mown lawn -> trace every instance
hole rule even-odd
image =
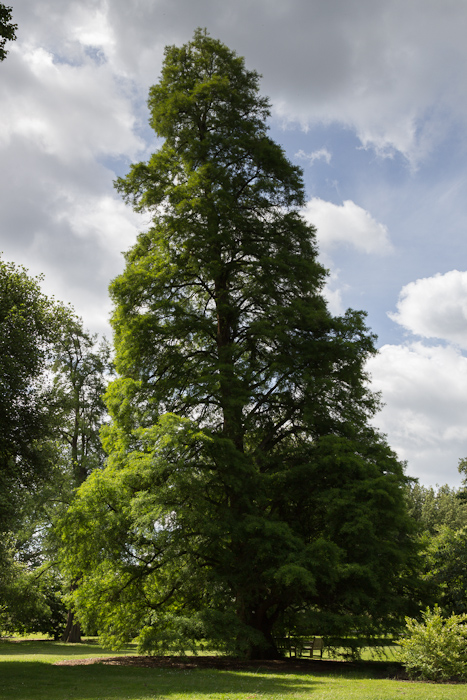
[[[440,685],[390,680],[373,677],[371,664],[359,670],[343,668],[336,664],[336,671],[325,672],[312,662],[303,664],[303,671],[267,670],[261,667],[261,662],[247,670],[199,668],[181,668],[141,667],[97,664],[68,666],[53,664],[63,660],[116,655],[94,644],[66,645],[58,643],[26,640],[18,642],[0,642],[0,700],[255,700],[396,700],[467,700],[467,685],[446,684]],[[123,653],[133,653],[129,647]]]

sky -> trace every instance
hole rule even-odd
[[[116,176],[126,175],[131,163],[147,160],[158,144],[148,124],[147,96],[149,87],[158,81],[165,45],[187,43],[199,26],[246,58],[246,66],[262,74],[261,92],[271,100],[270,135],[283,146],[290,160],[303,168],[308,202],[302,213],[316,227],[321,260],[330,272],[325,292],[332,313],[341,314],[349,307],[366,311],[369,328],[377,335],[378,354],[367,363],[373,389],[381,392],[384,407],[374,421],[407,467],[406,472],[426,486],[446,483],[459,487],[458,460],[467,456],[467,41],[467,2],[459,0],[176,0],[9,0],[18,29],[16,42],[8,44],[9,54],[0,65],[0,247],[3,259],[24,265],[32,275],[44,275],[43,291],[73,305],[89,330],[110,337],[108,284],[124,268],[123,254],[148,225],[148,217],[136,214],[120,200],[112,185]]]

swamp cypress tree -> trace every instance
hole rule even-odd
[[[167,48],[160,81],[150,90],[151,125],[163,143],[147,163],[138,163],[115,185],[128,203],[151,216],[151,225],[126,255],[126,270],[112,283],[117,377],[106,395],[112,422],[105,430],[107,469],[93,473],[83,487],[66,523],[63,536],[69,568],[82,578],[75,598],[81,618],[96,621],[105,639],[115,645],[138,633],[141,650],[153,652],[184,647],[204,639],[213,647],[256,658],[277,656],[276,641],[292,620],[304,615],[316,634],[357,624],[368,627],[395,623],[403,613],[404,571],[414,556],[402,491],[405,480],[401,466],[385,442],[368,424],[379,403],[366,384],[365,361],[374,351],[374,337],[367,331],[363,312],[348,311],[343,317],[332,317],[321,294],[327,273],[317,260],[315,230],[300,215],[305,199],[301,172],[268,135],[269,101],[259,95],[259,76],[222,43],[199,30],[187,45]]]

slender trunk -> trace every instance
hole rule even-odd
[[[61,637],[61,641],[67,643],[81,643],[81,630],[79,622],[75,621],[74,612],[72,609],[68,610],[67,621],[65,629]],[[76,588],[77,584],[77,578],[71,582],[70,590],[72,591]]]
[[[233,327],[234,323],[233,312],[229,296],[229,285],[227,276],[223,276],[215,281],[215,288],[217,312],[217,342],[218,356],[221,369],[220,374],[220,390],[223,415],[223,431],[225,436],[230,438],[240,452],[244,452],[243,437],[242,401],[238,378],[236,374],[233,353]]]

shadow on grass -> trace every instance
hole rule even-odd
[[[276,674],[255,672],[238,672],[214,669],[175,669],[108,666],[97,664],[86,666],[58,666],[32,661],[7,661],[1,663],[1,675],[0,700],[83,700],[155,700],[179,695],[196,698],[213,695],[229,697],[233,693],[247,697],[260,697],[266,700],[293,694],[293,698],[309,698],[322,682],[305,675]]]
[[[22,639],[17,641],[11,640],[1,640],[0,645],[0,662],[2,656],[10,656],[37,655],[66,657],[75,656],[84,656],[88,654],[91,656],[102,655],[112,656],[115,653],[99,645],[97,641],[87,641],[77,644],[64,643],[47,640],[26,640]],[[126,648],[122,649],[120,653],[125,654],[131,654],[135,652],[135,646],[130,645]]]

